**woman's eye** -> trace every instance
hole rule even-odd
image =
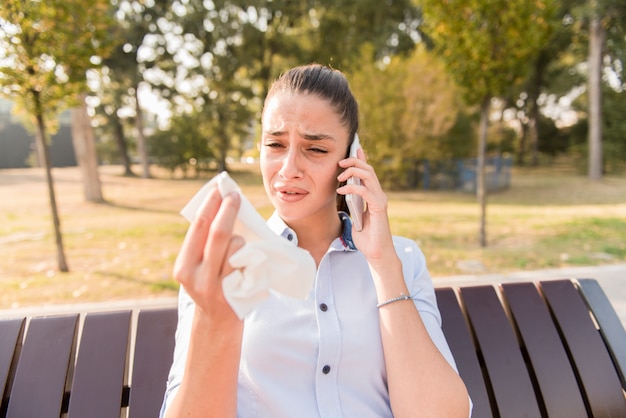
[[[277,142],[267,142],[264,144],[266,147],[273,148],[279,148],[283,145]]]
[[[328,151],[324,149],[318,148],[310,148],[309,150],[315,153],[319,153],[326,154]]]

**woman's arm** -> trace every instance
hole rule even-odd
[[[185,371],[175,396],[169,403],[165,417],[193,416],[198,417],[236,417],[237,382],[243,325],[224,298],[221,285],[222,279],[232,271],[227,261],[230,256],[244,245],[243,239],[232,234],[240,199],[239,194],[230,194],[223,199],[215,187],[209,193],[187,233],[174,267],[174,275],[195,303],[189,338],[178,339],[177,344],[189,344],[179,349],[186,350]]]
[[[469,417],[469,399],[464,383],[433,342],[412,300],[401,300],[379,307],[381,335],[387,372],[391,406],[395,417]],[[410,294],[403,277],[401,264],[395,253],[369,264],[376,287],[379,302],[387,301],[401,294],[406,295]]]
[[[433,342],[413,302],[409,299],[392,302],[379,308],[381,335],[387,372],[390,401],[394,417],[469,417],[469,397],[464,383]],[[337,177],[340,182],[353,175],[361,179],[361,186],[348,185],[338,189],[339,194],[356,193],[361,195],[367,203],[362,232],[352,231],[355,244],[367,259],[374,282],[379,303],[404,295],[410,295],[403,273],[402,264],[395,251],[387,214],[387,199],[372,167],[366,163],[364,153],[360,150],[358,159],[350,158],[341,161],[340,166],[346,169]]]

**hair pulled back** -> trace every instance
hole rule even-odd
[[[311,94],[328,101],[344,125],[348,128],[350,144],[358,130],[358,105],[350,89],[346,77],[338,70],[318,64],[310,64],[293,68],[280,76],[272,85],[265,100],[265,104],[275,95],[280,93]]]

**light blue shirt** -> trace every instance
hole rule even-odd
[[[343,235],[334,241],[320,262],[313,287],[305,300],[294,299],[275,292],[245,318],[238,384],[238,418],[267,418],[335,418],[348,417],[371,418],[392,417],[379,323],[376,290],[365,258],[355,247],[352,241],[350,220],[345,213],[339,213],[343,223]],[[433,285],[426,266],[424,255],[413,240],[393,236],[393,244],[402,263],[405,280],[429,335],[442,354],[456,371],[456,366],[441,328],[441,318],[437,307]],[[179,298],[179,317],[174,358],[170,372],[161,417],[176,392],[184,371],[194,309],[194,303],[181,286]],[[275,214],[267,221],[270,228],[297,245],[297,235]]]

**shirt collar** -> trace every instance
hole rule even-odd
[[[275,211],[266,223],[272,231],[298,246],[298,240],[297,235],[294,230],[289,227],[280,217]],[[345,249],[355,251],[356,248],[353,242],[351,233],[352,229],[352,223],[347,213],[346,212],[340,211],[338,215],[342,223],[342,233],[339,240],[341,246]],[[335,243],[337,240],[330,246],[336,248]]]

